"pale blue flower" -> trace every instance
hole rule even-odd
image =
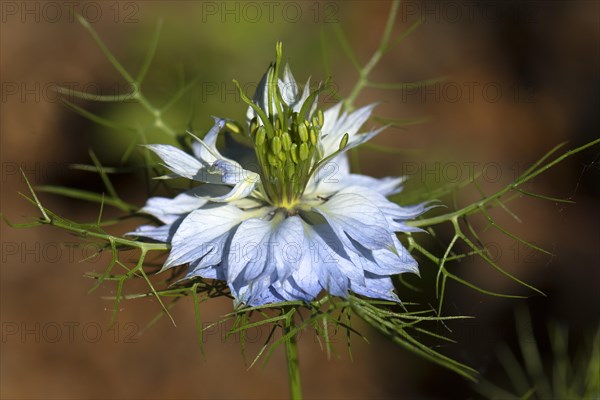
[[[416,230],[404,224],[429,209],[423,204],[403,208],[386,198],[401,191],[403,179],[391,177],[379,179],[350,173],[346,151],[367,141],[379,133],[381,129],[358,133],[360,128],[369,119],[374,106],[370,105],[349,113],[343,111],[340,103],[323,112],[317,109],[316,93],[310,93],[308,83],[301,92],[289,68],[285,67],[282,79],[278,79],[281,52],[279,47],[277,63],[271,66],[261,81],[247,114],[247,136],[254,144],[254,162],[242,163],[223,154],[217,149],[217,136],[227,129],[227,120],[215,118],[215,124],[202,140],[194,137],[193,156],[171,145],[151,145],[147,147],[159,156],[172,174],[168,177],[184,177],[202,184],[173,198],[155,197],[149,199],[141,211],[155,217],[162,222],[161,226],[141,226],[131,234],[171,244],[171,250],[162,270],[189,263],[186,279],[197,277],[226,280],[236,302],[253,305],[293,300],[311,301],[324,290],[335,296],[347,297],[350,292],[370,297],[398,301],[390,276],[407,272],[418,273],[418,265],[397,238],[396,233]]]

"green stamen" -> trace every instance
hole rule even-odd
[[[249,133],[254,142],[260,173],[262,186],[269,202],[277,207],[287,210],[288,214],[294,213],[297,205],[303,194],[315,165],[320,161],[318,146],[321,129],[324,123],[324,113],[316,108],[315,103],[319,93],[325,89],[323,85],[309,95],[298,112],[292,110],[292,104],[288,104],[284,101],[278,83],[281,69],[282,50],[281,43],[276,44],[276,62],[269,67],[266,80],[267,90],[267,102],[266,109],[262,109],[242,94],[242,99],[252,107],[257,115],[249,123]]]

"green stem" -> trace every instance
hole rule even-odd
[[[290,391],[290,398],[293,400],[297,400],[302,399],[302,390],[301,386],[299,362],[297,346],[296,335],[294,334],[285,340],[285,346],[289,377]],[[284,335],[286,335],[293,329],[292,318],[289,318],[284,329]]]
[[[375,52],[370,59],[362,68],[359,72],[359,78],[347,99],[343,102],[346,110],[351,111],[354,107],[353,103],[361,92],[368,84],[368,77],[373,68],[374,68],[383,56],[388,46],[390,38],[394,25],[399,6],[399,1],[394,1],[392,3],[390,12],[379,47]]]
[[[565,159],[588,148],[600,143],[600,139],[596,139],[584,145],[564,153],[564,154],[543,166],[539,167],[540,163],[564,145],[564,143],[557,146],[549,152],[539,161],[534,165],[534,169],[529,170],[513,182],[494,194],[483,198],[459,210],[453,212],[430,218],[411,221],[407,222],[408,225],[416,227],[424,227],[438,224],[453,220],[457,218],[475,213],[487,207],[489,203],[497,200],[504,195],[513,190],[517,190],[522,185],[563,161]]]

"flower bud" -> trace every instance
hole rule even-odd
[[[258,127],[258,124],[257,117],[254,117],[251,121],[249,127],[249,131],[252,135],[256,134],[256,131]]]

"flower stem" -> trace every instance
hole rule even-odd
[[[290,389],[290,398],[293,400],[298,400],[302,399],[302,390],[301,386],[299,362],[297,346],[296,335],[292,334],[285,342],[285,346],[288,369]],[[289,318],[284,329],[284,335],[288,335],[293,328],[292,318]]]
[[[383,56],[387,49],[389,44],[390,38],[394,25],[400,2],[396,0],[392,2],[390,12],[379,47],[378,48],[367,63],[359,70],[359,78],[352,90],[350,94],[344,102],[344,105],[347,111],[352,111],[354,108],[354,102],[363,89],[368,85],[368,77],[373,68],[374,68]]]

